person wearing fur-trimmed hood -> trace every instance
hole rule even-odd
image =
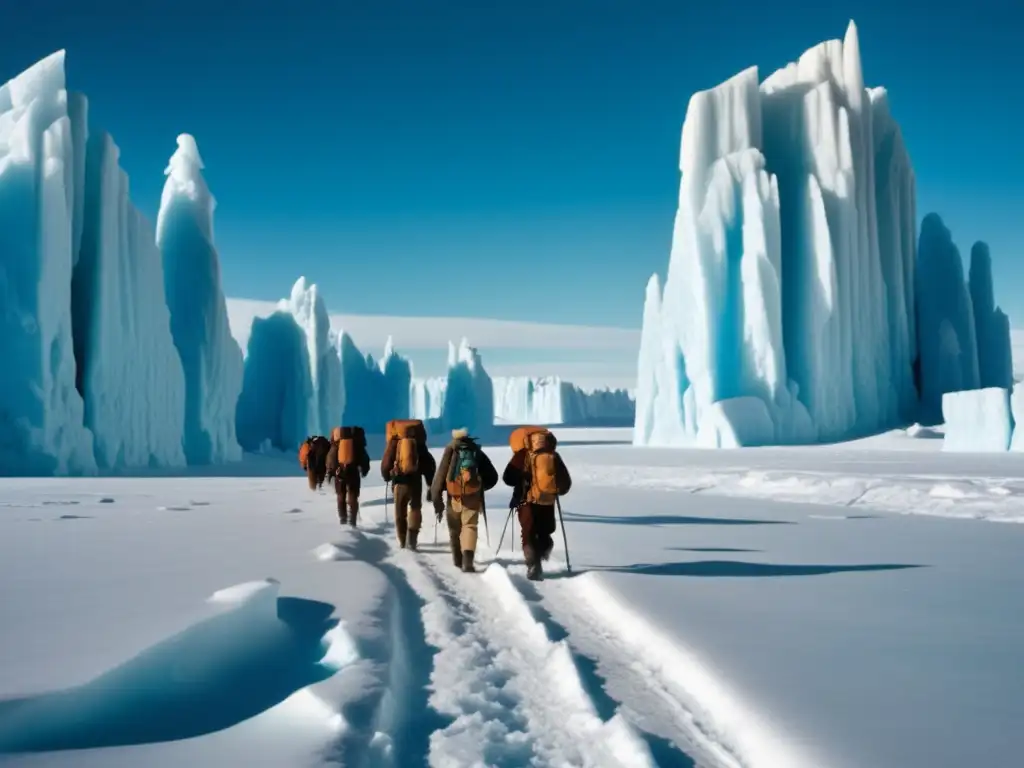
[[[471,573],[475,571],[473,564],[477,542],[479,516],[484,508],[484,494],[498,483],[498,474],[493,464],[474,438],[470,437],[467,429],[457,429],[452,431],[452,441],[446,446],[431,485],[431,497],[438,522],[446,515],[454,565],[466,572]],[[442,494],[447,491],[447,504],[442,499]]]

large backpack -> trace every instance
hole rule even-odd
[[[484,490],[479,470],[478,457],[479,448],[468,440],[457,440],[454,444],[446,484],[446,488],[450,497],[459,499],[480,494]]]
[[[340,426],[332,429],[332,440],[337,446],[337,460],[338,466],[344,468],[358,464],[361,449],[365,449],[366,445],[365,433],[362,427],[354,426]]]
[[[557,480],[557,465],[559,458],[556,451],[557,441],[554,435],[544,427],[531,427],[518,428],[510,435],[510,446],[515,453],[526,450],[524,470],[529,475],[529,486],[525,488],[524,501],[535,504],[549,506],[555,504],[559,495]]]
[[[303,470],[306,470],[307,464],[312,442],[311,438],[308,437],[300,446],[298,453],[298,457],[299,463]]]
[[[392,439],[397,439],[392,476],[398,476],[415,475],[419,470],[419,449],[420,445],[426,446],[426,432],[422,420],[405,419],[407,420],[393,420],[386,425],[386,440],[389,445]]]

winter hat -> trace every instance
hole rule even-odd
[[[469,433],[468,429],[464,428],[452,429],[452,438],[456,440],[468,437]]]

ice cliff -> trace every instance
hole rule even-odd
[[[105,132],[90,129],[86,97],[66,91],[63,50],[41,61],[0,88],[0,281],[4,286],[0,355],[5,361],[5,375],[0,378],[0,471],[5,474],[91,474],[95,471],[184,464],[183,437],[185,386],[182,364],[171,338],[169,313],[164,297],[164,271],[151,226],[129,201],[128,178],[118,164],[118,148]]]
[[[241,459],[241,450],[236,437],[236,408],[242,387],[243,367],[241,351],[231,334],[221,282],[218,254],[214,245],[213,224],[214,199],[202,175],[203,163],[194,138],[186,133],[177,138],[177,149],[168,163],[156,228],[156,240],[163,257],[165,297],[170,313],[171,332],[183,366],[185,378],[185,415],[184,448],[189,464],[213,464]]]
[[[607,426],[632,423],[635,416],[634,401],[625,390],[602,390],[586,391],[558,377],[517,377],[497,377],[493,379],[495,420],[512,424],[583,425],[598,425]]]
[[[851,21],[845,38],[816,46],[759,84],[757,67],[749,68],[717,87],[691,96],[683,126],[680,155],[681,185],[668,270],[663,287],[656,275],[647,286],[639,360],[634,443],[717,447],[844,440],[906,422],[917,416],[919,389],[924,408],[940,415],[942,393],[979,385],[974,314],[955,250],[937,217],[924,220],[919,248],[915,236],[916,207],[912,165],[883,89],[864,87],[857,28]],[[992,342],[991,377],[1003,377],[1002,322],[990,303],[981,309]],[[978,294],[986,279],[979,256]]]

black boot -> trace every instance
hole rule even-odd
[[[526,546],[523,551],[527,567],[527,578],[532,581],[541,581],[543,577],[540,558],[538,557],[535,549],[531,546]]]
[[[339,519],[339,523],[344,526],[348,521],[346,513],[342,511],[338,513]]]
[[[412,551],[417,551],[419,529],[410,529],[408,532],[408,548]]]
[[[466,551],[462,552],[462,570],[466,573],[476,573],[473,563],[474,559],[474,551]]]
[[[461,548],[460,539],[459,535],[455,534],[450,534],[450,541],[453,563],[455,567],[461,570],[463,566],[463,556]]]

